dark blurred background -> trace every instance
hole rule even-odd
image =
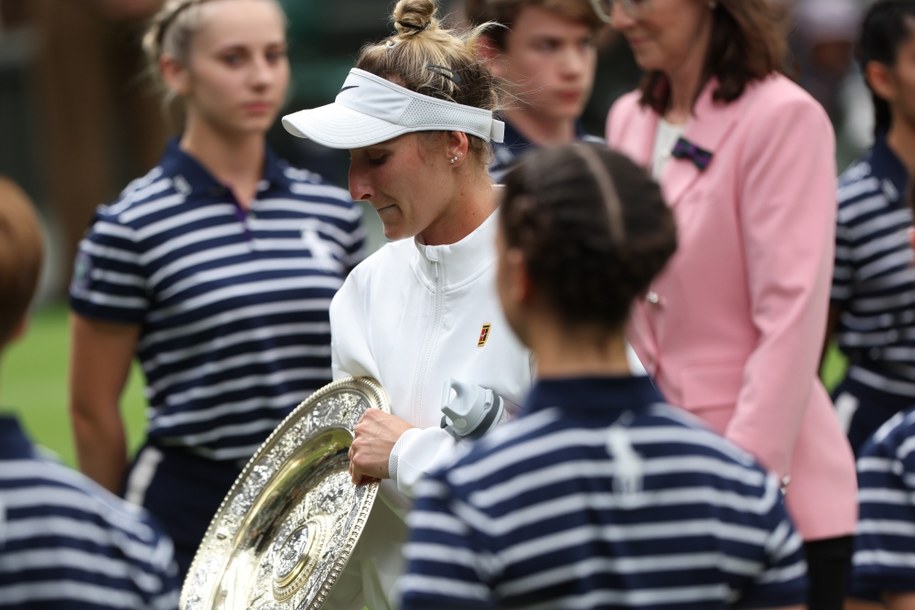
[[[159,8],[161,0],[0,0],[0,173],[12,177],[33,197],[43,218],[52,248],[42,293],[44,300],[57,300],[65,295],[73,252],[97,205],[111,200],[132,179],[145,173],[158,159],[165,140],[173,134],[145,72],[139,42],[146,19]],[[790,24],[794,77],[820,100],[832,118],[839,137],[838,161],[840,170],[871,141],[870,103],[851,53],[866,0],[771,0],[780,4]],[[318,105],[332,100],[361,45],[389,34],[389,0],[280,0],[288,15],[293,84],[287,111]],[[609,30],[602,36],[595,89],[582,121],[589,132],[602,136],[604,119],[612,100],[636,85],[639,75],[625,44]],[[271,144],[292,162],[314,170],[345,187],[347,153],[329,150],[289,136],[277,126],[270,135]],[[460,25],[460,1],[453,0],[440,6],[452,25]]]

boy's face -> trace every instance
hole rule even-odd
[[[520,110],[529,114],[536,114],[548,120],[560,120],[577,119],[582,113],[592,88],[596,64],[595,32],[583,22],[571,20],[541,7],[527,5],[518,15],[511,30],[505,37],[505,49],[496,59],[492,67],[494,74],[508,81]]]

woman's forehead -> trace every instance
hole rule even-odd
[[[198,15],[199,23],[194,43],[210,46],[222,45],[233,46],[244,46],[285,42],[285,22],[280,7],[272,0],[218,0],[214,2],[204,2],[200,6]]]

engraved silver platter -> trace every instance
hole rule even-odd
[[[351,555],[377,495],[378,483],[354,486],[348,473],[348,454],[355,426],[367,408],[390,409],[382,387],[374,379],[349,377],[324,386],[296,408],[265,441],[243,469],[215,515],[196,554],[182,588],[180,605],[183,610],[313,610],[321,608]]]

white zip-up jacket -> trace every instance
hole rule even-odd
[[[422,475],[439,465],[455,443],[449,433],[441,428],[441,409],[448,380],[452,378],[491,389],[511,404],[520,405],[532,384],[531,354],[515,337],[502,313],[495,287],[497,214],[493,213],[480,227],[456,244],[429,246],[410,239],[389,243],[357,266],[334,297],[330,311],[334,377],[370,375],[379,381],[388,395],[393,413],[419,428],[408,431],[396,444],[389,466],[392,479],[400,493],[410,496],[412,487]],[[408,508],[410,504],[387,489],[382,493],[399,508]]]
[[[441,408],[449,378],[492,389],[510,404],[520,405],[533,383],[531,354],[515,337],[502,313],[495,285],[496,261],[495,240],[498,222],[497,211],[468,236],[455,244],[430,246],[408,239],[387,244],[355,268],[332,301],[330,313],[334,378],[368,375],[378,380],[386,391],[393,413],[416,426],[398,440],[389,464],[392,479],[381,482],[382,502],[377,502],[356,551],[362,557],[362,585],[370,589],[380,583],[387,601],[396,597],[392,588],[402,571],[401,548],[407,530],[403,520],[414,484],[425,474],[445,462],[457,442],[441,426]],[[374,609],[386,607],[376,593],[366,589],[364,602]],[[348,587],[343,578],[336,589]]]

